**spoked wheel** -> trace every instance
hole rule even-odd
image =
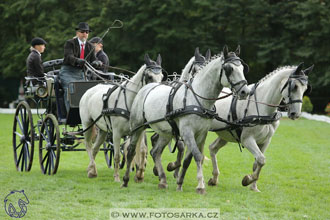
[[[108,168],[112,168],[113,161],[114,155],[114,146],[113,146],[111,141],[109,140],[108,140],[103,144],[104,148],[104,151],[106,163],[108,167]],[[119,167],[120,169],[124,169],[123,168],[125,164],[124,150],[123,147],[124,144],[122,144],[120,149],[122,157],[122,161],[120,162]]]
[[[107,141],[103,143],[104,148],[104,152],[106,163],[108,167],[108,168],[112,168],[112,165],[113,161],[112,163],[114,156],[114,147],[113,147],[111,142],[107,140]]]
[[[53,175],[56,174],[58,168],[60,156],[60,135],[59,128],[57,120],[54,115],[50,114],[49,113],[44,119],[42,123],[40,131],[39,144],[39,159],[41,170],[43,174]]]
[[[34,150],[34,138],[35,134],[34,131],[33,120],[31,110],[28,104],[24,100],[18,104],[16,109],[13,128],[13,142],[14,160],[17,171],[30,171],[32,166]]]

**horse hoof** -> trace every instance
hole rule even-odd
[[[170,162],[167,167],[167,171],[171,172],[180,167],[181,165],[180,164],[177,166],[176,167],[175,162]]]
[[[123,183],[120,188],[127,188],[128,184],[129,183]]]
[[[205,188],[196,188],[196,193],[203,195],[207,193],[206,192]]]
[[[252,180],[250,176],[248,175],[246,175],[242,180],[242,185],[245,186],[249,186],[247,185],[251,184]]]
[[[117,182],[121,182],[119,176],[115,176],[117,177],[114,177],[114,181]]]
[[[88,178],[96,178],[97,177],[97,173],[89,172],[88,171],[88,176],[87,174]]]
[[[142,177],[135,176],[134,179],[136,183],[142,183],[144,180],[144,178]]]
[[[250,190],[256,192],[261,192],[257,187],[255,184],[253,184],[250,186]]]
[[[182,186],[183,185],[177,185],[177,187],[176,191],[181,192],[183,191]]]
[[[164,183],[159,183],[158,186],[159,189],[167,189],[168,188],[168,184]]]
[[[213,180],[213,178],[210,178],[208,182],[208,185],[211,186],[216,186],[217,185],[216,181]]]
[[[157,168],[154,166],[153,171],[154,175],[157,176],[159,175],[158,172]]]

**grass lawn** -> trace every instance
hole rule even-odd
[[[176,182],[171,173],[167,173],[169,189],[163,190],[158,190],[158,178],[152,175],[153,162],[149,155],[148,162],[144,183],[135,184],[132,172],[128,188],[120,189],[120,183],[113,182],[113,170],[106,167],[103,152],[100,152],[96,160],[99,177],[92,179],[88,179],[86,170],[89,160],[86,152],[62,152],[59,169],[55,176],[46,176],[41,173],[39,165],[37,148],[35,150],[34,161],[31,172],[27,173],[17,172],[14,165],[11,139],[12,131],[13,115],[0,114],[1,127],[0,136],[0,196],[1,200],[0,219],[11,219],[5,212],[3,204],[4,199],[11,190],[24,190],[30,202],[27,206],[28,210],[23,219],[109,219],[109,208],[220,208],[222,219],[330,219],[330,124],[302,119],[294,121],[282,118],[280,127],[274,136],[271,144],[266,153],[266,164],[262,170],[258,185],[261,193],[252,192],[246,187],[241,186],[241,179],[252,171],[253,157],[245,148],[241,154],[237,144],[229,144],[219,152],[218,159],[220,170],[219,185],[215,187],[206,186],[207,195],[199,195],[194,191],[197,184],[195,163],[192,162],[185,179],[182,192],[176,192]],[[211,177],[212,169],[211,161],[205,160],[203,167],[205,182]],[[163,165],[167,166],[168,162],[173,161],[176,156],[171,154],[165,148],[163,156]],[[209,157],[208,146],[215,138],[214,133],[209,133],[205,149],[205,155]],[[121,180],[125,170],[121,170]]]

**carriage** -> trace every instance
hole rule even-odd
[[[26,101],[22,101],[18,103],[15,114],[13,128],[13,140],[14,160],[17,171],[30,171],[33,163],[35,146],[38,146],[39,154],[39,161],[42,173],[50,175],[56,174],[59,164],[61,151],[85,151],[85,148],[79,147],[84,138],[81,126],[81,121],[79,113],[79,101],[83,94],[90,88],[98,84],[104,82],[97,80],[89,80],[88,74],[85,74],[87,81],[71,82],[69,85],[69,90],[68,95],[70,108],[67,113],[64,103],[64,92],[61,86],[58,75],[63,59],[57,59],[44,62],[43,65],[46,70],[45,77],[26,77],[26,83],[24,89]],[[104,151],[105,159],[108,167],[111,167],[113,155],[113,147],[110,136],[105,142],[100,150]],[[32,104],[36,107],[37,115],[33,115],[31,109]]]

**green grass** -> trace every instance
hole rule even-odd
[[[252,170],[253,157],[245,148],[241,154],[236,144],[228,144],[218,155],[218,160],[221,173],[218,187],[206,187],[207,195],[199,195],[194,192],[197,185],[195,162],[192,163],[187,173],[183,187],[183,192],[176,192],[176,182],[171,173],[167,173],[169,189],[165,190],[158,190],[158,179],[152,173],[153,162],[149,156],[144,182],[139,184],[134,182],[132,173],[128,188],[120,189],[120,183],[113,182],[113,170],[106,167],[103,152],[99,154],[96,161],[99,175],[96,179],[88,179],[86,170],[89,160],[86,152],[62,152],[58,173],[54,176],[44,176],[40,171],[37,151],[31,172],[27,173],[16,172],[14,165],[11,140],[12,132],[13,115],[0,114],[1,127],[0,136],[0,204],[0,219],[11,219],[6,214],[3,207],[3,199],[12,190],[20,190],[24,189],[30,201],[25,219],[109,219],[109,208],[221,208],[221,219],[330,219],[329,209],[330,205],[330,124],[300,119],[296,121],[282,119],[280,127],[274,136],[271,144],[266,153],[266,164],[263,169],[258,184],[261,193],[256,193],[241,185],[242,178]],[[203,166],[204,176],[206,183],[211,176],[212,170],[211,161],[206,160]],[[173,161],[175,156],[165,149],[162,162],[166,166],[169,161]],[[207,139],[207,146],[216,138],[211,132]],[[125,170],[120,170],[121,179]],[[204,153],[209,156],[207,147]]]

